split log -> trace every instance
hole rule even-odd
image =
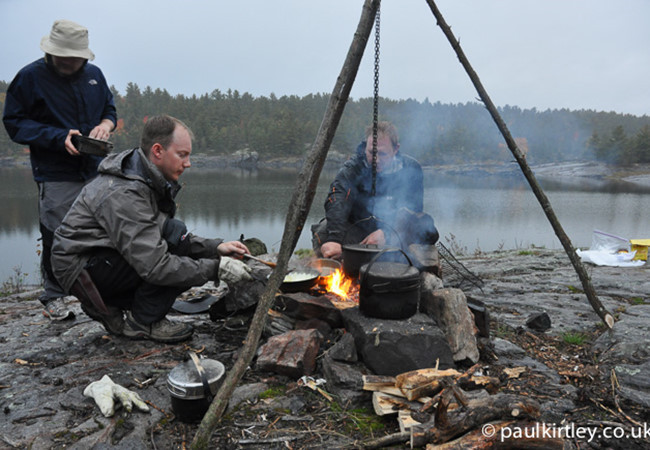
[[[267,317],[267,311],[271,307],[275,294],[283,280],[290,259],[303,229],[315,195],[319,177],[325,162],[327,154],[351,91],[375,18],[380,0],[365,0],[358,26],[330,98],[316,138],[299,174],[287,214],[284,230],[276,267],[271,276],[257,306],[246,340],[237,360],[228,374],[200,424],[191,444],[191,449],[207,449],[211,438],[226,408],[231,395],[254,357]]]
[[[482,399],[470,400],[465,408],[457,410],[452,417],[447,414],[447,409],[454,395],[451,389],[444,392],[438,406],[434,419],[427,423],[411,428],[411,447],[420,447],[430,443],[439,444],[447,442],[489,422],[506,418],[530,419],[539,417],[540,409],[538,402],[529,398],[508,394],[498,394]]]
[[[383,392],[377,391],[373,392],[372,401],[374,411],[378,416],[382,416],[396,414],[402,410],[410,412],[411,411],[419,411],[422,405],[422,403],[410,401],[404,398],[388,394]]]
[[[555,232],[581,281],[585,294],[592,307],[609,329],[613,329],[614,319],[611,313],[607,311],[597,296],[588,274],[576,252],[568,236],[562,227],[552,208],[551,204],[526,161],[525,156],[520,150],[506,125],[470,63],[456,38],[433,0],[426,0],[438,24],[450,43],[458,58],[476,89],[481,100],[492,117],[497,127],[502,134],[510,151],[514,156],[547,218]]]
[[[563,438],[557,437],[558,438],[545,437],[540,433],[536,433],[535,427],[539,425],[526,422],[504,421],[506,422],[490,423],[489,434],[482,428],[470,432],[452,441],[437,445],[430,444],[426,446],[426,450],[464,450],[468,449],[479,450],[484,450],[497,448],[501,450],[513,449],[514,450],[562,450],[565,446],[565,442]],[[511,430],[515,429],[522,431],[522,437],[511,437],[507,439],[502,439],[504,427]]]
[[[396,381],[395,377],[390,376],[362,375],[363,385],[363,390],[374,391],[379,390],[384,387],[395,387],[395,383]]]
[[[472,375],[478,369],[478,365],[475,365],[466,372],[461,373],[453,369],[442,370],[434,369],[421,369],[397,375],[395,384],[409,400],[414,400],[426,396],[436,395],[446,386],[455,384],[467,391],[480,389],[484,389],[491,393],[496,393],[500,384],[500,380],[495,377]]]

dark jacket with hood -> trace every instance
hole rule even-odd
[[[327,224],[326,235],[322,242],[346,243],[346,235],[351,225],[355,224],[366,235],[379,228],[384,229],[395,226],[396,212],[401,208],[406,208],[416,213],[423,212],[423,173],[420,164],[414,159],[399,152],[395,155],[392,165],[376,174],[376,193],[374,198],[371,194],[372,184],[372,167],[367,161],[365,153],[366,144],[364,140],[358,147],[354,156],[340,169],[331,185],[325,204]]]
[[[55,233],[51,259],[54,273],[61,286],[68,292],[94,251],[107,248],[117,250],[142,279],[154,285],[188,287],[202,285],[211,280],[216,280],[220,258],[217,248],[222,239],[207,239],[189,234],[184,239],[188,256],[180,256],[170,253],[168,244],[163,235],[165,225],[175,212],[175,196],[180,188],[178,184],[168,182],[157,168],[150,162],[141,149],[133,149],[107,156],[99,167],[99,176],[84,187]]]
[[[9,86],[6,95],[3,117],[4,125],[11,139],[17,143],[29,145],[33,176],[36,182],[51,181],[85,181],[95,176],[101,157],[83,154],[78,156],[71,155],[66,151],[64,143],[69,131],[73,129],[79,130],[85,136],[104,119],[109,119],[116,125],[117,119],[113,96],[100,69],[94,65],[87,63],[73,76],[62,76],[57,73],[51,63],[42,58],[20,70]]]

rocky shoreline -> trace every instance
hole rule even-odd
[[[472,285],[462,287],[467,297],[485,303],[490,317],[490,338],[482,338],[480,363],[487,374],[499,374],[506,368],[524,368],[519,378],[506,381],[503,391],[530,395],[543,406],[539,422],[576,424],[594,427],[615,423],[626,429],[645,422],[650,401],[650,332],[650,279],[647,265],[635,268],[586,266],[601,303],[618,318],[613,330],[607,331],[585,297],[579,281],[566,254],[558,250],[534,249],[496,252],[459,259],[464,266],[483,280],[482,288]],[[0,440],[6,448],[69,448],[176,449],[190,444],[198,426],[178,422],[172,412],[165,378],[171,369],[185,359],[189,350],[220,361],[230,370],[250,324],[250,312],[212,321],[208,314],[175,315],[174,319],[192,322],[196,331],[191,341],[173,346],[107,335],[101,326],[83,314],[73,296],[66,300],[78,315],[74,321],[57,323],[43,318],[36,292],[3,298],[0,309],[0,402],[3,412]],[[345,403],[329,380],[322,387],[330,399],[290,378],[261,370],[252,364],[231,399],[228,410],[211,442],[211,448],[354,448],[367,440],[397,432],[393,421],[373,415],[369,395],[360,395],[354,404]],[[82,396],[85,386],[107,374],[118,383],[139,393],[150,404],[150,413],[120,411],[112,418],[103,417],[92,400]],[[650,441],[631,439],[614,440],[603,437],[588,443],[593,448],[647,448]],[[538,313],[547,313],[551,326],[546,332],[536,331],[526,324],[528,318]],[[565,448],[584,448],[586,440],[567,440]],[[323,350],[334,344],[337,335],[331,335]],[[206,285],[192,294],[210,292],[212,288]],[[313,378],[324,377],[319,366]]]

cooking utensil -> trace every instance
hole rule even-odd
[[[79,152],[92,155],[101,156],[105,156],[112,151],[114,147],[113,143],[80,135],[73,135],[71,138],[71,142]]]
[[[369,317],[398,320],[410,317],[416,313],[420,298],[420,274],[418,269],[412,265],[411,261],[407,254],[400,250],[406,258],[409,264],[387,261],[378,261],[382,255],[381,252],[374,256],[369,263],[361,267],[360,274],[359,306],[362,313]]]
[[[288,273],[283,282],[280,286],[280,290],[285,293],[306,292],[310,290],[315,284],[320,275],[320,272],[314,269],[298,269]]]
[[[383,258],[388,259],[393,257],[392,253],[400,252],[400,248],[392,247],[380,246],[376,244],[342,244],[343,256],[343,271],[349,276],[354,278],[358,277],[361,266],[370,262],[373,257],[381,253]]]
[[[336,260],[327,258],[318,258],[311,261],[308,266],[320,272],[320,277],[327,277],[333,274],[336,270],[340,270],[342,266],[340,262]]]
[[[193,352],[189,352],[190,360],[178,365],[171,370],[167,378],[167,388],[171,395],[172,408],[175,414],[181,421],[190,423],[200,421],[207,411],[223,380],[225,368],[221,362],[210,359],[199,360],[198,356]]]
[[[276,263],[265,261],[254,256],[249,254],[244,254],[244,257],[258,262],[266,265],[270,267],[274,268],[278,265]]]

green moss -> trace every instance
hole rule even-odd
[[[275,398],[284,395],[285,391],[285,387],[281,386],[275,386],[277,387],[272,387],[260,393],[259,398],[262,399]]]

